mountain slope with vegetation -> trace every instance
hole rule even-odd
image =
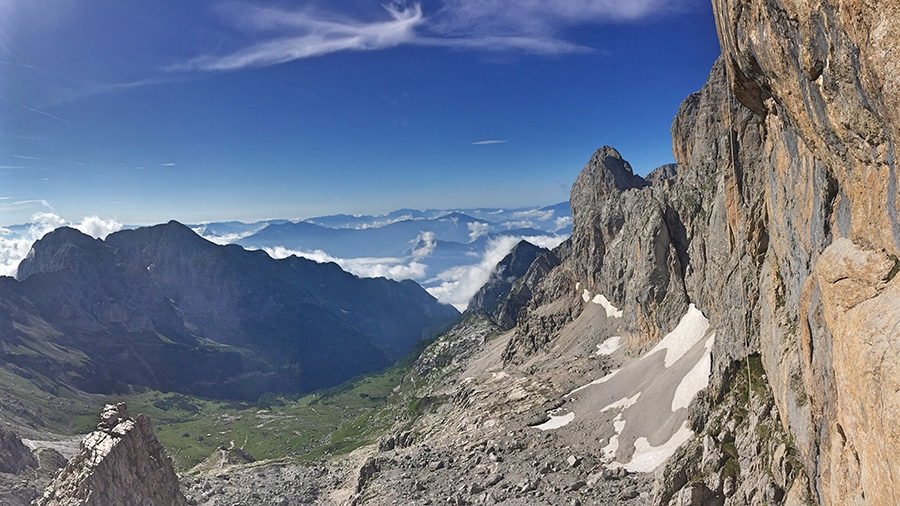
[[[19,268],[19,280],[3,279],[3,362],[7,370],[33,380],[46,391],[70,387],[97,393],[123,393],[144,387],[230,399],[255,400],[265,392],[300,393],[333,386],[355,376],[385,368],[458,314],[454,308],[439,304],[415,283],[358,278],[333,265],[297,258],[274,260],[263,252],[248,252],[237,246],[219,246],[204,240],[184,226],[174,222],[164,225],[115,233],[102,242],[67,227],[53,232],[38,242]]]

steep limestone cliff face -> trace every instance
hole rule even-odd
[[[900,434],[894,421],[900,409],[898,387],[900,351],[895,344],[900,333],[896,275],[900,250],[896,147],[900,126],[900,8],[896,2],[849,1],[713,1],[729,79],[739,101],[752,111],[764,134],[758,149],[763,160],[745,169],[765,175],[767,226],[771,239],[760,274],[760,348],[782,418],[794,434],[819,501],[825,504],[898,504],[900,484]]]
[[[81,449],[48,487],[44,495],[33,503],[37,506],[79,505],[90,506],[136,505],[147,506],[187,506],[187,501],[179,488],[179,483],[170,459],[161,444],[154,435],[149,418],[143,414],[131,419],[123,402],[115,406],[107,405],[102,414],[99,428],[84,438]]]

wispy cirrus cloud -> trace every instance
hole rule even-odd
[[[474,145],[487,145],[502,144],[508,142],[507,140],[501,140],[492,139],[488,140],[485,140],[472,142],[471,144]]]
[[[444,0],[442,8],[438,11],[432,30],[449,36],[494,34],[534,38],[542,36],[550,40],[560,40],[559,33],[567,27],[578,25],[617,22],[630,22],[683,10],[689,7],[691,0],[531,0]]]
[[[67,123],[69,122],[59,117],[44,111],[34,108],[25,105],[21,103],[11,99],[4,96],[0,96],[0,100],[3,100],[8,102],[28,111],[51,118],[60,122]]]
[[[563,40],[543,36],[523,35],[500,36],[484,34],[473,36],[433,37],[420,37],[410,42],[423,46],[429,46],[444,47],[452,49],[494,52],[503,52],[516,51],[540,55],[550,55],[591,52],[595,49]]]
[[[358,19],[339,13],[322,11],[308,6],[299,8],[261,7],[241,2],[223,4],[222,12],[238,30],[251,33],[253,41],[243,47],[226,54],[205,54],[171,65],[169,71],[226,71],[267,66],[344,51],[366,51],[387,49],[403,45],[432,46],[463,50],[495,52],[514,51],[531,54],[549,55],[599,51],[566,39],[563,34],[568,28],[588,24],[630,22],[681,10],[700,0],[445,0],[440,6],[426,14],[420,2],[397,0],[384,5],[384,13],[380,19]]]
[[[237,15],[245,27],[273,34],[272,38],[263,40],[228,55],[218,56],[203,55],[173,66],[169,70],[192,70],[225,71],[251,67],[262,67],[342,51],[354,51],[385,49],[408,43],[416,38],[415,27],[423,22],[423,14],[420,4],[405,6],[397,4],[384,5],[390,19],[382,21],[362,22],[338,16],[312,12],[308,10],[288,11],[272,8],[258,8],[234,3],[229,12]]]

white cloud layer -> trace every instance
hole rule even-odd
[[[466,224],[470,231],[469,238],[470,243],[485,235],[489,232],[490,227],[490,223],[478,222],[471,222]]]
[[[307,251],[290,249],[279,246],[272,248],[263,248],[272,258],[279,259],[295,256],[309,259],[320,263],[331,262],[338,264],[344,270],[363,278],[383,277],[397,281],[408,279],[418,280],[424,284],[436,284],[425,289],[440,302],[453,305],[461,311],[465,310],[471,297],[483,286],[498,263],[524,238],[533,244],[550,249],[557,247],[567,236],[500,236],[489,240],[477,263],[454,267],[441,272],[433,279],[421,281],[425,277],[428,265],[425,261],[435,248],[434,234],[426,231],[415,241],[413,254],[404,258],[386,257],[342,258],[333,256],[321,250]]]
[[[393,258],[389,257],[381,258],[344,258],[334,257],[321,250],[307,251],[288,249],[277,245],[277,247],[264,249],[272,258],[279,259],[287,258],[293,255],[322,263],[332,262],[337,264],[343,269],[357,276],[366,278],[383,277],[398,281],[406,279],[418,279],[424,277],[427,265],[413,259]]]
[[[73,226],[78,230],[85,234],[95,238],[104,239],[111,233],[121,230],[122,224],[113,219],[107,220],[103,220],[97,216],[85,217],[81,223]]]
[[[435,232],[430,231],[424,231],[426,232],[421,232],[417,238],[411,242],[413,247],[412,256],[415,260],[421,260],[432,254],[437,245]]]
[[[220,245],[235,244],[240,240],[250,236],[262,230],[267,225],[262,225],[256,228],[241,232],[237,232],[217,235],[208,232],[206,225],[200,225],[193,228],[192,229],[196,234],[211,242]]]
[[[535,219],[540,221],[544,221],[548,220],[552,218],[555,212],[553,209],[546,210],[538,209],[530,209],[532,210],[520,211],[516,212],[512,214],[512,218],[517,219],[521,219],[526,218]]]
[[[480,261],[475,264],[451,268],[438,274],[436,280],[442,283],[426,290],[441,302],[451,304],[461,311],[465,310],[471,297],[483,286],[496,266],[520,241],[524,239],[538,246],[549,248],[554,248],[567,238],[563,236],[500,236],[488,241]]]
[[[561,217],[557,217],[555,221],[555,227],[554,231],[558,231],[572,224],[572,216],[563,216]]]

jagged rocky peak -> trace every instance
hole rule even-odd
[[[504,329],[512,328],[515,324],[518,312],[527,302],[530,297],[530,289],[527,280],[523,279],[531,266],[539,256],[548,253],[547,249],[534,245],[522,239],[497,265],[488,280],[471,299],[468,308],[468,312],[485,314],[499,326]]]
[[[577,214],[593,207],[597,201],[608,195],[634,188],[640,188],[647,185],[646,181],[639,176],[634,174],[631,165],[625,161],[617,150],[609,146],[603,146],[595,152],[577,178],[571,190],[570,198],[573,214],[573,218],[577,227],[578,221]]]
[[[135,418],[131,417],[124,402],[104,407],[97,429],[83,439],[80,450],[47,488],[43,496],[34,502],[34,506],[110,506],[117,505],[166,506],[186,506],[188,503],[181,491],[171,460],[154,434],[150,420],[146,415],[140,414]]]
[[[668,206],[666,188],[652,185],[632,172],[630,164],[613,148],[606,145],[595,152],[577,178],[570,195],[574,222],[572,238],[554,253],[561,264],[535,285],[534,294],[519,322],[518,333],[526,347],[519,350],[516,342],[508,351],[510,356],[533,351],[551,340],[567,324],[579,315],[587,302],[603,298],[619,311],[626,327],[635,336],[634,343],[650,346],[675,326],[689,304],[683,288],[682,240],[683,228]]]
[[[154,250],[159,250],[171,248],[176,250],[190,248],[189,252],[201,249],[211,250],[216,249],[216,245],[200,236],[193,230],[178,221],[171,220],[166,223],[136,229],[124,230],[112,234],[107,238],[107,242],[116,247],[124,247],[132,250],[136,248],[148,249],[152,246]],[[133,250],[132,254],[137,254]]]
[[[31,504],[34,499],[40,497],[45,486],[66,463],[65,457],[54,449],[45,447],[33,450],[15,432],[0,428],[0,506],[25,506]]]
[[[674,178],[678,175],[678,165],[674,162],[669,164],[665,164],[651,171],[645,178],[646,181],[652,185],[655,184],[659,184],[663,182],[668,181]]]

